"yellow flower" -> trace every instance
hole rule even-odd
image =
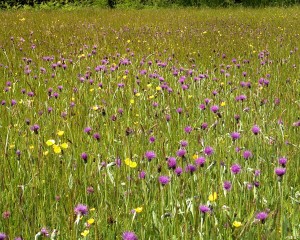
[[[90,219],[86,222],[90,225],[91,225],[96,221],[92,218]]]
[[[49,152],[49,151],[46,151],[42,153],[44,154],[42,155],[47,156]]]
[[[16,145],[12,144],[8,147],[11,149],[15,148],[15,146]]]
[[[89,230],[85,230],[80,234],[84,237],[85,237],[89,234]]]
[[[143,207],[138,207],[134,209],[136,213],[141,213],[143,209]]]
[[[188,99],[193,98],[193,95],[188,95]]]
[[[150,98],[148,99],[153,99],[155,97],[152,95],[148,97]]]
[[[88,91],[93,92],[94,90],[94,88],[92,88]]]
[[[99,107],[98,106],[94,106],[91,108],[95,111],[99,109]]]
[[[32,146],[31,144],[29,147],[30,150],[33,150],[34,148],[33,144]]]
[[[198,154],[194,154],[192,157],[194,161],[195,160],[198,158]]]
[[[136,93],[135,96],[139,97],[141,94],[140,93]]]
[[[159,90],[163,89],[159,86],[157,86],[156,89],[157,91],[161,91]]]
[[[126,158],[124,162],[125,162],[125,164],[131,168],[133,168],[137,167],[137,163],[133,161],[130,160],[132,159]]]
[[[66,149],[68,148],[68,144],[66,143],[62,143],[60,146],[61,148]]]
[[[222,103],[221,101],[221,105],[222,107],[226,105],[227,104],[223,101]]]
[[[217,199],[217,194],[215,191],[214,193],[209,195],[209,201],[213,202],[214,201]]]
[[[61,153],[61,150],[60,146],[59,146],[55,144],[54,143],[53,148],[54,152],[58,154]]]
[[[64,135],[64,131],[59,130],[57,133],[58,136],[63,136]]]
[[[46,141],[46,145],[49,146],[53,146],[51,145],[55,144],[55,140],[51,139],[50,139]]]
[[[131,161],[131,160],[132,159],[126,158],[124,162],[125,162],[126,165],[129,165]]]
[[[150,88],[151,88],[152,84],[147,84],[147,87]]]
[[[127,40],[127,43],[130,43],[131,41],[132,40]]]
[[[134,104],[134,99],[131,99],[130,102],[130,104]]]
[[[91,208],[90,211],[95,211],[95,208]]]
[[[238,221],[234,221],[233,224],[234,227],[239,228],[242,224],[242,223]]]

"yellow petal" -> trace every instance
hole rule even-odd
[[[66,149],[68,148],[68,144],[66,143],[62,143],[60,146],[61,148]]]
[[[85,237],[89,234],[89,230],[85,230],[80,234],[84,237]]]
[[[129,167],[134,168],[138,167],[137,166],[137,163],[132,161],[129,163]]]
[[[242,224],[242,223],[238,221],[234,221],[233,224],[233,226],[237,228],[241,226]]]
[[[157,91],[161,91],[159,90],[163,89],[159,86],[157,86],[156,89]]]
[[[55,144],[55,140],[51,139],[50,139],[46,141],[46,145],[49,146],[53,146],[51,145]]]
[[[215,191],[214,193],[209,195],[209,201],[213,202],[214,201],[217,199],[217,194]]]
[[[59,130],[57,133],[58,136],[60,136],[64,135],[64,131]]]
[[[141,213],[143,209],[143,207],[139,207],[134,209],[136,213]]]
[[[126,165],[130,165],[131,159],[127,158],[126,158],[124,162],[125,162]]]
[[[90,219],[87,221],[89,225],[93,224],[95,221],[92,217],[91,219]]]

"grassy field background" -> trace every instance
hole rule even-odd
[[[103,10],[87,8],[71,11],[3,11],[0,15],[0,77],[1,81],[0,152],[0,210],[2,214],[0,221],[0,231],[12,240],[17,236],[28,239],[49,237],[54,229],[51,239],[137,239],[163,239],[300,239],[300,183],[299,175],[300,119],[300,72],[299,68],[300,16],[299,7],[287,8],[246,9],[124,10]]]

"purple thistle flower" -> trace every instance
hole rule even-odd
[[[36,134],[38,134],[38,130],[40,129],[39,125],[35,124],[33,126],[32,125],[30,129]]]
[[[230,191],[232,186],[230,181],[224,181],[223,186],[223,187],[226,191]]]
[[[175,111],[178,111],[176,112],[180,114],[184,111],[183,110],[182,108],[179,108]]]
[[[7,235],[4,233],[0,233],[0,240],[3,240],[7,239]]]
[[[139,178],[141,179],[145,179],[146,174],[145,171],[141,171],[140,173],[139,171]]]
[[[155,158],[156,158],[156,155],[154,151],[147,151],[144,156],[146,156],[144,157],[148,159],[148,161],[150,161]]]
[[[85,133],[89,134],[91,132],[92,128],[90,127],[86,127],[84,130]]]
[[[186,140],[184,140],[180,141],[181,148],[182,147],[184,147],[182,148],[187,147],[188,143]]]
[[[252,157],[253,156],[251,151],[247,150],[246,149],[243,153],[243,157],[246,159],[248,159]]]
[[[149,141],[150,143],[154,143],[156,139],[155,138],[154,136],[150,136]]]
[[[98,133],[94,133],[93,136],[94,139],[99,140],[100,140],[100,134]]]
[[[5,211],[2,213],[2,217],[5,219],[8,219],[9,218],[11,214],[10,211]]]
[[[231,172],[234,174],[238,174],[241,170],[241,166],[238,164],[233,164],[231,167]]]
[[[170,178],[167,176],[160,176],[159,179],[159,181],[163,186],[169,183],[170,182]]]
[[[213,113],[217,113],[219,111],[219,107],[217,105],[213,105],[210,109]]]
[[[186,150],[184,149],[179,149],[176,154],[177,154],[178,157],[184,157],[186,153]]]
[[[174,173],[178,176],[180,176],[181,175],[183,171],[181,167],[177,167],[174,171]]]
[[[206,148],[205,146],[204,153],[208,156],[209,156],[213,154],[214,153],[214,149],[212,147],[208,146]]]
[[[17,237],[13,240],[23,240],[22,237]]]
[[[88,154],[84,152],[81,154],[81,158],[85,161],[83,162],[87,162]]]
[[[49,234],[48,230],[44,227],[40,230],[40,232],[42,235],[43,236],[48,237],[49,235]]]
[[[196,166],[192,165],[194,164],[189,164],[185,167],[187,168],[185,169],[187,173],[191,173],[191,174],[195,172],[196,170]]]
[[[189,133],[194,129],[190,126],[188,126],[184,128],[184,131],[187,133]]]
[[[122,236],[122,239],[125,240],[138,240],[138,238],[135,234],[134,232],[124,232]]]
[[[173,169],[177,168],[176,167],[177,161],[176,163],[176,158],[173,157],[169,157],[167,161],[168,167],[168,168]]]
[[[82,215],[87,215],[88,213],[88,208],[87,206],[82,204],[78,204],[74,209],[75,214],[77,215],[84,216]]]
[[[286,172],[286,168],[276,168],[275,171],[276,175],[280,177],[282,177]]]
[[[204,165],[206,161],[205,157],[198,157],[195,161],[195,163],[197,166],[204,167]]]
[[[280,159],[279,157],[278,163],[283,167],[285,167],[287,163],[287,158],[283,157],[281,157]]]
[[[199,211],[204,214],[209,212],[212,210],[206,205],[200,205],[199,207]]]
[[[199,107],[200,110],[205,110],[206,109],[206,105],[204,104],[200,104]]]
[[[234,133],[231,133],[231,137],[233,141],[234,141],[240,138],[240,133],[236,132],[232,132]]]
[[[208,127],[208,124],[205,122],[201,124],[201,129],[204,130]]]
[[[252,130],[253,134],[258,135],[260,132],[260,128],[256,125],[255,124],[252,128]]]
[[[265,212],[260,212],[256,214],[255,218],[263,223],[264,223],[266,219],[268,216],[269,215]]]

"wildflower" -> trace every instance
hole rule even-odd
[[[186,150],[184,149],[179,149],[176,154],[177,154],[178,157],[184,157],[186,153]]]
[[[48,230],[44,227],[40,230],[41,235],[47,237],[49,236],[49,234]]]
[[[145,171],[141,171],[140,173],[139,171],[139,178],[141,179],[145,179],[146,174]]]
[[[206,148],[205,146],[204,153],[208,156],[209,156],[213,154],[214,153],[214,149],[212,147],[208,146]]]
[[[239,228],[241,225],[242,227],[242,223],[238,221],[234,221],[233,224],[234,227]]]
[[[84,130],[85,133],[90,134],[90,133],[92,129],[93,128],[88,127],[87,126]]]
[[[135,234],[134,232],[124,232],[122,236],[122,239],[125,240],[138,240],[138,238]]]
[[[10,211],[6,211],[2,213],[2,216],[4,219],[8,219],[9,218],[11,214]]]
[[[182,147],[187,147],[188,143],[187,141],[184,140],[180,141],[181,148]]]
[[[84,161],[86,163],[88,158],[88,154],[84,152],[81,154],[81,157]]]
[[[69,143],[62,143],[60,146],[61,148],[66,149],[69,147],[68,144]]]
[[[96,221],[92,218],[91,218],[90,219],[89,218],[87,222],[90,226],[91,225]]]
[[[137,163],[133,161],[130,160],[132,159],[126,158],[124,162],[125,162],[125,164],[131,168],[133,168],[137,167]]]
[[[253,134],[258,135],[259,134],[261,130],[260,129],[257,125],[254,125],[252,128],[252,130]]]
[[[144,157],[148,159],[148,161],[150,161],[155,158],[156,158],[156,155],[154,151],[147,151],[144,156],[146,156]]]
[[[210,109],[213,113],[217,113],[219,111],[219,107],[217,105],[213,105]]]
[[[61,149],[60,146],[59,146],[55,144],[54,143],[53,148],[54,152],[57,154],[61,153]]]
[[[236,132],[232,132],[234,133],[231,133],[231,137],[233,141],[234,141],[240,138],[240,133]]]
[[[138,207],[133,210],[137,213],[141,213],[143,209],[143,207]]]
[[[170,182],[170,178],[167,176],[160,176],[159,179],[159,181],[163,186],[169,183]]]
[[[74,209],[75,214],[78,215],[83,216],[88,214],[88,208],[87,206],[82,204],[78,204]]]
[[[199,207],[199,211],[204,214],[207,213],[211,211],[210,207],[209,207],[205,205],[200,205]]]
[[[88,186],[87,189],[87,193],[90,194],[94,193],[94,188],[92,186]]]
[[[248,159],[252,157],[253,156],[251,151],[247,150],[246,149],[243,153],[243,157],[246,159]]]
[[[228,181],[224,181],[223,186],[223,187],[226,191],[230,191],[232,186],[231,184],[232,183]]]
[[[269,215],[265,212],[260,212],[256,214],[255,218],[263,223],[264,223],[266,219],[268,216]]]
[[[189,133],[194,129],[190,126],[188,126],[184,128],[184,131],[187,133]]]
[[[181,175],[183,171],[181,167],[177,167],[174,171],[177,176],[180,176]]]
[[[4,233],[0,233],[0,240],[3,240],[7,239],[7,235]]]
[[[206,161],[207,160],[203,157],[198,157],[200,158],[195,159],[195,163],[197,166],[204,167],[204,165]]]
[[[209,198],[209,201],[213,202],[217,200],[217,193],[215,192],[212,194],[210,194],[208,200]]]
[[[82,236],[85,237],[89,234],[89,230],[85,229],[87,230],[85,230],[82,232],[81,233]]]
[[[151,143],[155,142],[155,140],[156,140],[154,136],[150,136],[149,141]]]
[[[49,140],[47,140],[46,143],[47,146],[53,146],[51,145],[55,144],[55,140],[51,139]]]
[[[196,171],[196,168],[193,164],[189,164],[187,165],[185,170],[187,171],[185,172],[191,173],[191,174]]]
[[[30,129],[36,134],[38,134],[38,130],[40,129],[40,126],[36,124],[33,125],[33,127],[32,125]]]
[[[64,135],[64,131],[59,130],[58,132],[57,130],[57,135],[59,136],[63,136]]]
[[[281,158],[279,158],[278,163],[283,167],[285,167],[287,163],[287,158],[283,157]]]
[[[275,170],[275,174],[280,177],[282,177],[286,172],[286,168],[276,168]]]
[[[233,164],[231,167],[231,172],[234,174],[238,174],[241,170],[241,166],[238,164]]]
[[[93,138],[97,140],[98,142],[100,139],[100,134],[98,133],[94,133],[93,136]]]

